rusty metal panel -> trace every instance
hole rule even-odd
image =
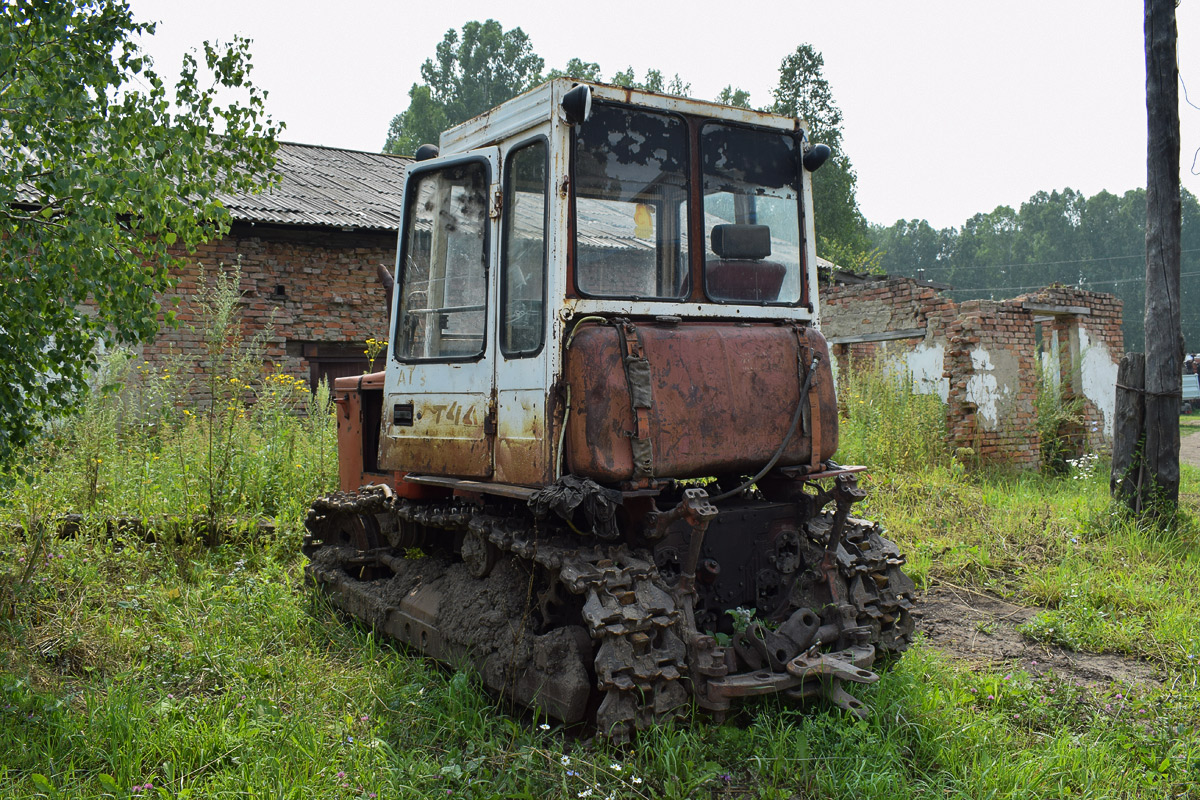
[[[490,395],[450,392],[438,394],[388,394],[384,410],[384,423],[386,434],[381,440],[381,467],[411,472],[472,477],[489,477],[492,472],[491,437],[487,430],[490,418]],[[412,404],[412,425],[393,425],[393,405]]]
[[[543,389],[529,390],[503,390],[498,392],[497,427],[495,458],[495,480],[506,483],[540,485],[554,480],[547,473],[546,423],[545,419],[546,393]]]
[[[820,461],[830,458],[837,449],[837,407],[827,347],[819,333],[808,327],[799,334],[792,326],[701,323],[636,326],[650,369],[652,403],[648,413],[654,477],[696,477],[755,471],[769,460],[783,440],[797,406],[803,377],[798,367],[798,355],[806,371],[815,349],[822,360],[813,387],[820,412],[811,416],[819,427]],[[567,457],[571,472],[602,481],[628,480],[635,475],[630,436],[635,427],[618,334],[610,325],[580,329],[567,354],[565,374],[571,391],[570,418],[567,424]],[[813,437],[809,431],[798,431],[779,462],[783,466],[810,462]]]
[[[333,402],[337,405],[339,486],[342,491],[352,491],[387,474],[365,470],[366,462],[373,461],[374,452],[368,458],[364,449],[368,443],[377,440],[378,431],[365,431],[364,423],[363,393],[373,391],[382,393],[384,374],[380,372],[369,375],[337,378],[334,383]]]

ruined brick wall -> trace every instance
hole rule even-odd
[[[161,299],[164,309],[175,308],[179,327],[163,326],[158,337],[141,348],[143,357],[154,364],[176,354],[192,360],[197,371],[205,353],[203,324],[197,301],[199,269],[202,265],[210,282],[219,268],[232,269],[240,260],[243,330],[248,339],[271,324],[275,333],[269,341],[267,356],[271,363],[281,365],[280,371],[308,381],[321,374],[356,374],[368,367],[364,351],[366,338],[387,339],[388,303],[377,276],[378,263],[393,271],[396,239],[395,233],[351,232],[237,224],[227,237],[200,247],[177,274],[179,282],[172,295]],[[203,401],[203,392],[198,386],[192,397]]]
[[[946,326],[955,313],[956,305],[931,287],[921,285],[908,278],[894,278],[869,284],[822,286],[820,290],[820,326],[826,337],[832,339],[831,350],[839,369],[847,368],[850,364],[871,365],[879,358],[896,358],[905,362],[916,383],[922,390],[936,393],[946,400],[943,357]],[[921,332],[909,338],[875,341],[837,342],[839,338],[851,338],[907,330]]]
[[[956,448],[970,448],[978,459],[985,462],[1010,464],[1022,468],[1037,468],[1040,458],[1036,411],[1037,349],[1031,315],[1021,307],[993,301],[974,300],[962,303],[947,330],[949,345],[945,354],[946,375],[950,383],[947,416],[950,444]]]
[[[967,301],[960,305],[905,277],[870,284],[821,287],[821,326],[842,369],[849,363],[872,364],[878,355],[906,364],[919,391],[938,392],[946,402],[950,446],[971,449],[980,460],[1036,468],[1041,457],[1035,405],[1042,353],[1054,351],[1068,396],[1081,399],[1085,421],[1073,432],[1079,450],[1103,451],[1111,443],[1116,366],[1123,350],[1120,301],[1111,295],[1056,286],[1006,301]],[[885,338],[899,331],[904,338]],[[942,380],[935,386],[934,373]]]

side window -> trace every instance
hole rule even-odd
[[[547,210],[547,154],[545,141],[536,141],[511,152],[506,165],[504,243],[502,270],[500,337],[502,350],[506,356],[532,355],[540,350],[543,340]]]
[[[487,281],[487,201],[489,180],[487,164],[480,162],[466,162],[423,174],[409,187],[401,269],[401,301],[394,338],[396,356],[402,360],[468,360],[481,356],[485,345]]]

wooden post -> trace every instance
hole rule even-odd
[[[1178,422],[1181,404],[1180,387],[1184,347],[1180,321],[1180,253],[1181,205],[1179,174],[1178,74],[1176,60],[1175,0],[1145,0],[1146,88],[1148,122],[1145,337],[1145,435],[1143,451],[1145,464],[1140,506],[1145,509],[1151,499],[1173,507],[1178,502],[1180,441]]]
[[[1116,499],[1120,500],[1136,513],[1141,511],[1141,487],[1143,483],[1142,433],[1144,416],[1144,391],[1145,357],[1143,353],[1125,353],[1118,366],[1114,426],[1114,435],[1110,481],[1110,494]]]

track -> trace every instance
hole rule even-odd
[[[834,513],[822,513],[807,522],[800,561],[808,565],[791,587],[793,618],[777,628],[756,623],[737,635],[732,647],[718,647],[713,637],[692,628],[692,600],[661,575],[650,549],[599,542],[506,508],[416,503],[397,498],[382,486],[320,498],[310,511],[304,550],[311,557],[308,573],[344,611],[445,663],[472,666],[490,689],[570,723],[589,720],[611,741],[629,741],[637,732],[682,715],[691,698],[720,717],[738,697],[777,692],[797,698],[819,695],[857,714],[864,707],[841,689],[841,681],[871,682],[877,677],[866,669],[880,655],[903,651],[912,633],[912,584],[901,571],[901,555],[874,524],[850,518],[838,538],[832,578],[816,569],[837,523]],[[426,556],[406,558],[420,547]]]

